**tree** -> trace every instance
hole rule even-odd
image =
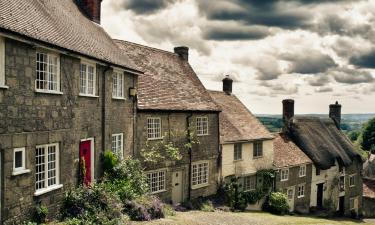
[[[357,141],[358,138],[360,134],[360,131],[355,130],[348,133],[348,135],[349,139],[353,142]]]
[[[362,148],[365,150],[371,151],[375,151],[375,117],[367,122],[364,128],[362,135],[363,140],[362,143]]]

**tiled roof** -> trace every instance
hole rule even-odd
[[[214,100],[220,107],[222,111],[219,116],[220,118],[220,142],[223,143],[227,142],[246,141],[261,139],[272,139],[273,136],[266,128],[246,107],[235,95],[229,95],[224,92],[218,91],[209,91],[211,96]]]
[[[281,133],[277,134],[275,139],[274,140],[274,165],[279,168],[284,167],[296,166],[298,165],[312,163],[312,162],[304,152],[285,134]]]
[[[375,179],[375,156],[374,154],[370,154],[368,158],[363,165],[363,177],[371,178]]]
[[[145,110],[165,110],[188,111],[219,111],[219,109],[212,99],[192,68],[187,61],[180,58],[177,54],[125,41],[115,40],[118,45],[128,56],[136,66],[142,69],[145,74],[139,77],[138,84],[138,109]]]
[[[50,44],[70,51],[97,59],[112,64],[132,69],[137,69],[130,61],[118,48],[110,36],[106,33],[102,27],[86,18],[81,12],[73,0],[0,0],[0,29],[31,38],[35,40]]]
[[[375,180],[373,179],[363,179],[363,197],[374,198],[375,198]]]
[[[345,134],[337,128],[335,122],[329,118],[323,119],[323,118],[303,116],[294,116],[289,127],[290,136],[297,145],[305,152],[318,168],[323,169],[327,169],[335,165],[336,160],[337,161],[345,166],[350,166],[355,158],[362,161],[361,157]]]

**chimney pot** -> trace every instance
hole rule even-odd
[[[292,99],[285,99],[282,101],[283,107],[283,118],[284,128],[288,127],[290,119],[293,117],[294,117],[294,100]]]
[[[335,123],[338,129],[342,129],[340,128],[341,122],[341,108],[342,108],[341,104],[338,103],[338,101],[336,101],[335,104],[333,104],[329,105],[329,117],[334,120]]]
[[[226,75],[224,79],[222,80],[223,84],[223,92],[224,92],[229,95],[231,95],[232,91],[232,87],[233,81],[230,77],[229,75]]]
[[[189,48],[185,46],[178,46],[180,47],[175,47],[174,50],[175,53],[179,55],[180,58],[186,61],[188,61],[189,55]]]
[[[100,24],[101,10],[101,4],[102,0],[75,0],[77,4],[81,11],[85,14],[87,18],[96,23]]]

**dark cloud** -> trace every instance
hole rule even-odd
[[[124,7],[129,10],[131,10],[138,14],[148,14],[153,13],[162,9],[166,7],[171,3],[175,2],[177,0],[127,0],[125,1],[124,2]]]
[[[256,26],[242,26],[238,25],[232,26],[222,24],[224,25],[217,25],[205,27],[203,35],[205,39],[212,40],[216,40],[220,41],[225,40],[253,40],[262,39],[270,35],[271,33],[268,28],[264,27]]]
[[[366,83],[370,83],[374,81],[374,79],[370,72],[366,71],[359,70],[346,68],[336,68],[338,69],[332,71],[331,73],[336,81],[340,83],[353,84]]]
[[[337,66],[334,60],[328,55],[315,50],[308,50],[308,51],[297,53],[298,54],[290,53],[282,54],[281,57],[283,59],[291,62],[288,72],[290,73],[309,74],[314,74],[326,72],[329,69]]]
[[[350,63],[359,67],[366,68],[375,68],[375,49],[372,49],[372,50],[366,53],[360,55],[354,56],[350,58]]]

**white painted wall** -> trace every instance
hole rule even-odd
[[[263,157],[253,159],[253,142],[242,143],[242,160],[234,161],[234,144],[226,144],[222,145],[222,165],[221,170],[222,178],[225,178],[227,176],[234,175],[239,176],[253,174],[262,169],[269,169],[273,168],[273,140],[263,141]]]

